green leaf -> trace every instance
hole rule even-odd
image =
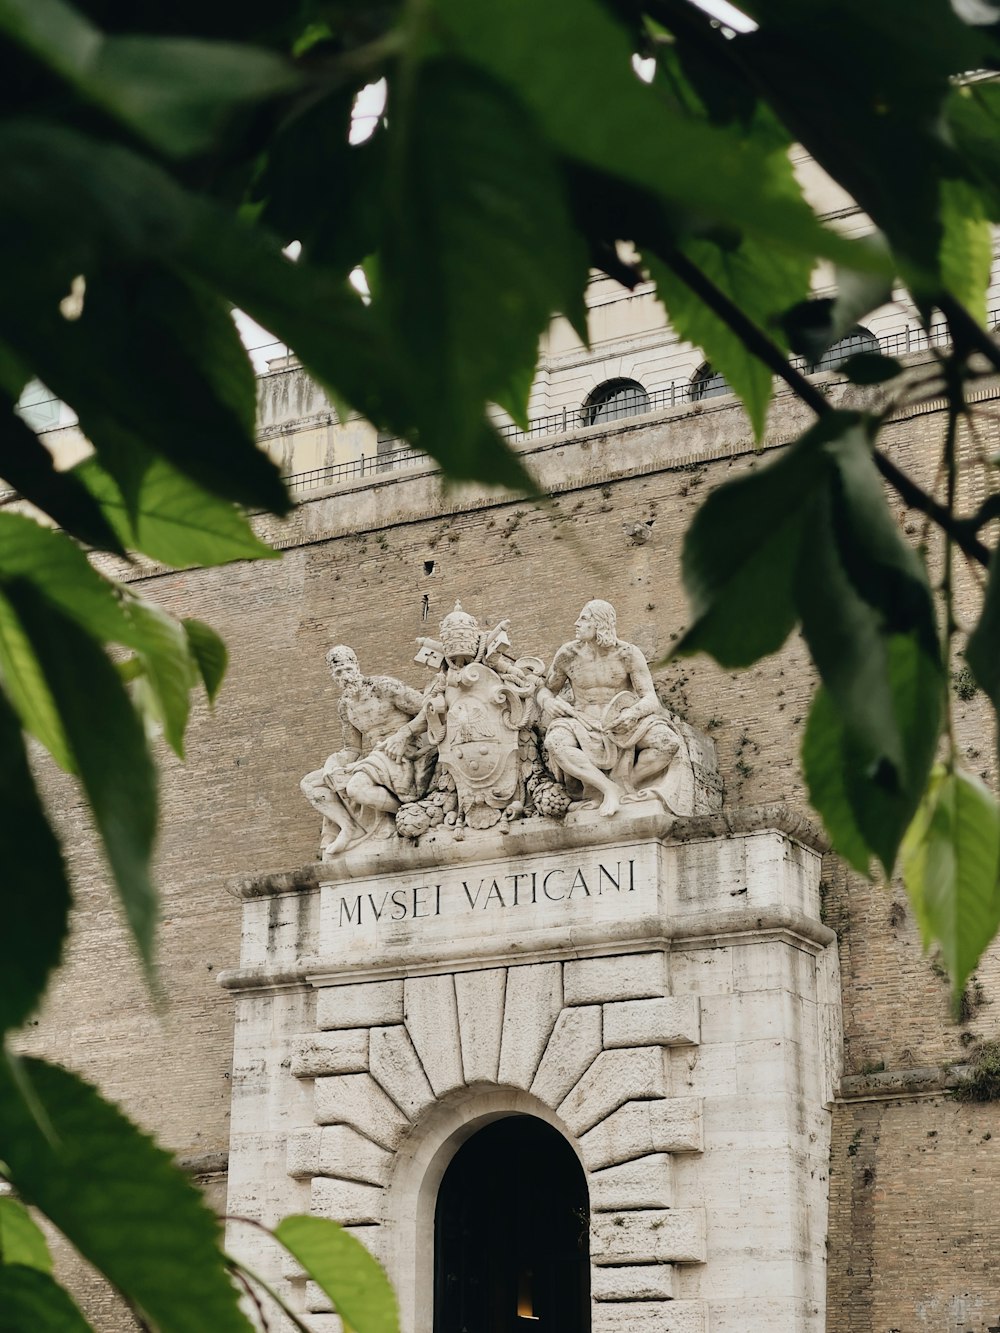
[[[222,684],[228,665],[228,651],[223,640],[210,626],[195,618],[185,618],[181,623],[188,640],[188,646],[202,680],[209,703],[214,703]]]
[[[827,691],[821,685],[814,695],[803,738],[801,753],[803,771],[808,787],[810,803],[819,814],[835,851],[843,857],[861,874],[869,878],[872,851],[859,827],[853,811],[845,773],[845,729],[840,715]]]
[[[992,222],[1000,222],[1000,84],[976,80],[962,83],[952,89],[946,102],[945,113],[953,141],[969,177],[980,189],[982,202]]]
[[[283,1219],[274,1230],[275,1236],[320,1286],[333,1303],[337,1312],[355,1333],[398,1333],[399,1323],[395,1296],[382,1268],[359,1241],[333,1222],[313,1216],[293,1215]]]
[[[859,385],[872,385],[888,382],[903,373],[904,367],[895,359],[880,354],[863,352],[850,356],[838,369],[850,382]]]
[[[179,757],[184,758],[184,735],[190,710],[190,690],[200,674],[191,652],[188,637],[182,625],[150,602],[136,597],[129,597],[123,603],[134,632],[133,638],[148,686],[155,718],[162,726],[165,739]]]
[[[5,414],[0,403],[0,475],[27,500],[45,512],[67,532],[90,545],[124,555],[124,549],[117,535],[94,499],[71,472],[57,470],[50,452],[18,416]]]
[[[181,157],[208,150],[220,136],[235,107],[285,93],[300,84],[301,76],[288,61],[273,53],[244,46],[164,37],[123,36],[106,37],[74,8],[57,0],[4,0],[0,7],[0,29],[76,88],[84,98],[105,109],[160,150]]]
[[[79,1077],[34,1058],[23,1060],[23,1073],[51,1123],[51,1137],[44,1133],[11,1070],[8,1056],[0,1060],[0,1143],[13,1182],[24,1200],[39,1208],[80,1252],[143,1312],[161,1333],[250,1333],[250,1325],[238,1309],[238,1295],[229,1281],[219,1245],[219,1225],[198,1192],[161,1148]]]
[[[254,442],[255,389],[249,359],[233,323],[217,295],[207,297],[203,288],[151,261],[133,268],[96,275],[88,281],[87,298],[81,318],[71,321],[43,312],[11,334],[11,340],[30,357],[46,385],[77,412],[81,427],[109,471],[129,473],[123,457],[136,439],[203,487],[224,498],[285,513],[290,503],[277,467]],[[141,323],[143,337],[134,336]]]
[[[75,772],[75,760],[60,717],[57,705],[29,640],[12,605],[0,590],[0,682],[23,727],[43,745],[58,765],[66,772]]]
[[[631,63],[635,40],[599,0],[507,0],[501,7],[490,0],[436,0],[442,24],[462,54],[514,88],[560,152],[660,196],[703,231],[707,222],[739,227],[764,242],[814,258],[817,254],[882,271],[885,263],[818,223],[796,186],[790,186],[784,148],[769,130],[748,140],[737,128],[713,126],[702,118],[683,113],[656,89],[636,79]],[[595,90],[599,90],[601,114],[595,114]]]
[[[995,796],[975,777],[962,771],[949,771],[939,766],[934,772],[918,812],[902,847],[904,879],[926,949],[936,939],[952,982],[953,999],[957,1007],[967,979],[1000,926],[1000,809]]]
[[[92,1326],[84,1317],[70,1296],[49,1274],[35,1267],[13,1264],[9,1266],[0,1265],[0,1333],[93,1333]]]
[[[52,1260],[44,1234],[31,1217],[27,1209],[18,1201],[8,1196],[0,1196],[0,1266],[14,1264],[27,1266],[46,1273],[52,1273]]]
[[[70,889],[61,852],[36,791],[18,724],[5,698],[0,694],[0,853],[8,889],[4,896],[4,927],[0,934],[0,1033],[21,1025],[38,1005],[49,976],[60,960],[68,928]]]
[[[0,577],[26,579],[85,630],[104,641],[130,642],[130,629],[113,584],[96,572],[78,546],[63,534],[42,525],[24,515],[13,513],[0,513]]]
[[[940,732],[943,690],[941,662],[928,658],[914,635],[890,635],[887,644],[887,667],[893,714],[903,745],[903,762],[899,770],[887,775],[879,765],[877,752],[855,731],[849,731],[829,696],[822,690],[815,699],[803,749],[803,760],[811,799],[835,845],[858,869],[867,868],[867,857],[859,851],[860,839],[880,862],[887,877],[892,874],[900,844],[925,790]],[[821,744],[833,753],[817,755]],[[829,772],[834,764],[839,772],[835,780]]]
[[[992,229],[980,192],[972,185],[963,180],[944,179],[941,186],[941,218],[942,230],[940,268],[943,284],[983,328],[987,325],[987,292],[990,284],[992,261]]]
[[[147,970],[151,969],[157,900],[148,874],[157,818],[155,773],[146,746],[142,724],[130,702],[117,671],[93,638],[25,581],[8,579],[2,589],[29,642],[57,707],[74,765],[83,785],[115,879],[127,919]]]
[[[685,256],[756,325],[785,345],[777,323],[779,314],[809,291],[810,259],[746,238],[736,246],[705,240],[690,241],[682,246]],[[723,375],[744,404],[758,441],[762,438],[773,387],[773,371],[749,351],[743,342],[667,265],[646,254],[646,260],[671,323],[680,337],[701,348],[713,369]]]
[[[440,60],[424,63],[407,102],[398,109],[405,146],[390,154],[385,191],[380,296],[372,305],[396,340],[399,365],[405,370],[421,448],[449,457],[455,475],[474,475],[485,405],[508,391],[513,376],[536,364],[538,341],[554,313],[576,302],[587,281],[587,263],[583,248],[572,228],[557,168],[531,120],[505,87],[480,71],[456,61]]]
[[[884,236],[876,232],[858,239],[857,244],[870,252],[874,264],[880,260],[887,266],[881,271],[838,265],[835,270],[835,296],[831,298],[816,298],[803,301],[793,306],[782,315],[781,322],[793,350],[804,357],[809,364],[816,364],[833,345],[852,332],[867,315],[890,302],[892,298],[891,261]]]
[[[719,487],[704,503],[685,534],[682,558],[682,573],[694,620],[675,650],[683,654],[706,650],[724,667],[746,666],[779,649],[800,616],[795,601],[796,567],[812,499],[828,483],[832,462],[819,446],[857,420],[852,414],[830,413],[772,464],[754,469]]]
[[[833,501],[829,491],[817,496],[806,522],[796,575],[795,599],[811,656],[848,733],[870,754],[884,781],[896,788],[903,780],[903,750],[888,677],[887,645],[883,623],[875,608],[856,593],[841,561],[832,513]]]
[[[84,460],[72,470],[93,497],[125,546],[174,567],[217,565],[239,559],[278,558],[279,553],[256,537],[246,517],[231,503],[207,491],[180,472],[165,459],[154,456],[135,442],[114,459],[116,476],[112,476],[95,456]]]

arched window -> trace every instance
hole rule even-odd
[[[649,409],[649,397],[641,384],[632,379],[618,378],[602,383],[590,394],[581,411],[583,425],[588,426],[642,414]]]
[[[860,353],[878,353],[880,349],[878,339],[866,329],[860,326],[856,326],[829,348],[817,362],[808,367],[811,372],[839,369],[851,356]]]
[[[561,1333],[590,1333],[589,1199],[586,1178],[575,1152],[556,1129],[531,1115],[513,1115],[487,1124],[461,1146],[446,1170],[439,1188],[435,1218],[435,1268],[434,1333],[484,1333],[535,1328]]]
[[[713,370],[709,363],[704,363],[692,379],[690,390],[690,397],[692,401],[700,401],[704,399],[733,393],[731,386],[722,374]]]

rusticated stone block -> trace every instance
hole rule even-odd
[[[592,1211],[612,1211],[632,1209],[667,1208],[673,1204],[672,1162],[668,1154],[655,1154],[587,1174]]]
[[[593,1308],[592,1333],[705,1333],[705,1311],[702,1301],[664,1301],[596,1302]]]
[[[315,1083],[315,1114],[318,1125],[346,1124],[351,1126],[386,1149],[394,1152],[409,1126],[408,1120],[368,1073],[318,1078]]]
[[[289,1135],[287,1143],[288,1174],[297,1179],[307,1179],[319,1176],[330,1176],[378,1185],[387,1183],[393,1155],[348,1125],[331,1125],[295,1131]]]
[[[434,1093],[438,1097],[464,1086],[459,1027],[454,979],[451,973],[433,976],[406,978],[404,993],[406,1025]]]
[[[530,1091],[553,1109],[558,1106],[601,1051],[601,1006],[590,1006],[576,1009],[564,1009],[559,1016],[531,1087]]]
[[[318,1177],[313,1180],[310,1194],[311,1210],[316,1215],[330,1219],[344,1225],[374,1224],[383,1221],[385,1191],[380,1187],[353,1181]]]
[[[564,1002],[567,1006],[666,996],[668,990],[666,956],[662,951],[567,961],[564,965]]]
[[[303,1035],[293,1041],[291,1051],[291,1073],[297,1077],[309,1078],[347,1073],[363,1072],[368,1069],[369,1033],[367,1028],[358,1028]]]
[[[629,1265],[670,1262],[677,1263],[700,1263],[706,1260],[705,1217],[704,1208],[663,1209],[594,1214],[591,1223],[591,1260],[596,1265]]]
[[[403,981],[392,980],[321,988],[317,995],[317,1026],[325,1030],[359,1028],[400,1023],[403,1018]]]
[[[433,1093],[422,1066],[405,1027],[399,1026],[372,1029],[370,1043],[370,1073],[396,1105],[411,1119],[415,1119],[419,1112],[433,1100]]]
[[[671,1264],[660,1263],[637,1266],[595,1266],[592,1271],[592,1296],[595,1301],[629,1301],[670,1300],[673,1296],[673,1268]]]
[[[504,997],[507,971],[503,968],[455,974],[455,985],[465,1083],[497,1082],[504,1014]]]
[[[652,1045],[669,1046],[698,1044],[700,1039],[700,1002],[698,996],[688,995],[626,1001],[604,1005],[604,1045],[606,1049]]]
[[[598,1055],[557,1109],[559,1114],[573,1133],[579,1136],[627,1102],[640,1099],[665,1097],[668,1090],[668,1071],[666,1067],[666,1054],[660,1047],[649,1046],[631,1050],[605,1051]]]
[[[581,1137],[580,1145],[588,1171],[592,1171],[654,1153],[702,1151],[703,1145],[702,1104],[701,1098],[688,1097],[626,1103]]]
[[[527,1090],[533,1081],[543,1052],[562,1008],[562,965],[557,962],[510,967],[507,974],[500,1061],[498,1076],[500,1082]]]

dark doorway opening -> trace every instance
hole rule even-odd
[[[512,1116],[489,1124],[460,1147],[440,1182],[435,1218],[435,1333],[590,1333],[589,1200],[584,1172],[572,1148],[554,1128],[532,1116]]]

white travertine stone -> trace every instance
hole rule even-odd
[[[705,1210],[700,1207],[595,1214],[591,1221],[591,1260],[596,1265],[627,1265],[664,1262],[687,1263],[702,1263],[706,1261]]]
[[[455,985],[465,1083],[497,1082],[504,1015],[504,997],[507,971],[502,968],[455,974]]]
[[[449,974],[407,978],[404,987],[404,1005],[406,1025],[434,1093],[438,1097],[464,1086],[456,996],[453,976]]]
[[[293,1178],[300,1179],[329,1176],[383,1186],[387,1183],[393,1159],[393,1155],[347,1125],[332,1125],[299,1130],[289,1135],[287,1152],[288,1172]]]
[[[373,1077],[405,1115],[412,1120],[434,1100],[434,1095],[406,1028],[400,1025],[372,1029],[370,1040],[370,1071]]]
[[[395,1151],[409,1126],[408,1120],[368,1073],[318,1078],[315,1083],[315,1117],[318,1125],[347,1124],[388,1150]]]
[[[673,1182],[672,1159],[666,1154],[654,1154],[587,1174],[592,1211],[619,1211],[631,1209],[668,1208],[673,1205]]]
[[[341,1030],[298,1036],[293,1043],[291,1053],[291,1072],[295,1077],[306,1078],[346,1073],[365,1072],[368,1067],[369,1034],[367,1028]]]
[[[562,966],[559,962],[509,967],[507,975],[501,1048],[498,1076],[499,1082],[526,1090],[531,1086],[541,1057],[562,1007]]]
[[[669,1053],[659,1046],[645,1046],[634,1049],[606,1050],[599,1054],[558,1107],[558,1112],[574,1135],[580,1136],[625,1103],[646,1098],[664,1098],[669,1090]]]
[[[640,954],[629,954],[567,961],[564,966],[564,1003],[568,1006],[664,996],[668,993],[666,955],[661,952]]]
[[[592,1270],[592,1298],[597,1301],[628,1301],[671,1300],[674,1294],[673,1265],[660,1263],[637,1266],[597,1266]]]
[[[401,1023],[403,1016],[403,983],[400,979],[351,985],[325,987],[319,990],[317,997],[317,1026],[321,1029],[349,1029]]]
[[[385,1191],[380,1187],[357,1182],[323,1177],[313,1179],[311,1190],[311,1212],[344,1225],[372,1224],[382,1222],[385,1204]]]
[[[554,1109],[558,1105],[601,1051],[601,1033],[602,1027],[601,1006],[595,1005],[573,1009],[564,1009],[557,1021],[529,1091]]]
[[[389,1258],[391,1233],[388,1228],[382,1225],[372,1225],[368,1226],[351,1226],[345,1227],[346,1232],[357,1240],[374,1256],[383,1267],[387,1267]]]
[[[704,1305],[699,1301],[661,1301],[612,1303],[596,1302],[593,1309],[592,1333],[706,1333]]]
[[[579,1143],[588,1172],[655,1153],[700,1152],[703,1147],[702,1100],[693,1096],[627,1103],[582,1136]]]
[[[604,1045],[606,1049],[652,1045],[672,1046],[681,1045],[697,1045],[700,1040],[700,1009],[698,996],[684,995],[611,1003],[604,1006]]]
[[[332,1312],[332,1303],[318,1284],[309,1281],[304,1286],[305,1309],[309,1316],[308,1323],[310,1333],[344,1333],[344,1324],[338,1315]],[[282,1320],[280,1327],[282,1333],[292,1328]]]

